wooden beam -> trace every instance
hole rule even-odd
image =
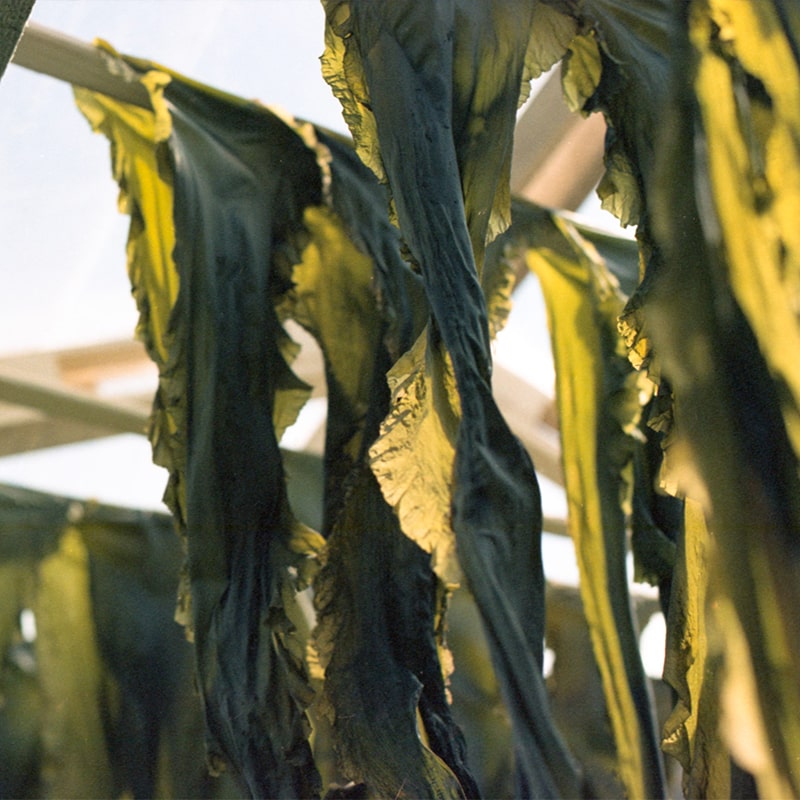
[[[114,341],[53,352],[52,356],[55,374],[59,380],[71,388],[94,394],[105,394],[103,384],[116,379],[129,379],[139,376],[150,384],[146,390],[154,394],[157,385],[158,377],[157,366],[148,356],[143,345],[139,340],[130,340]],[[0,370],[4,362],[0,361]]]
[[[587,118],[569,110],[562,96],[560,65],[552,70],[535,96],[525,108],[517,121],[512,159],[511,180],[512,194],[549,208],[575,210],[602,177],[605,124],[601,114],[594,114]]]
[[[152,375],[152,387],[147,387],[142,394],[129,392],[111,401],[96,397],[97,386],[107,378],[125,374],[129,369],[135,376],[139,370],[151,366],[140,342],[116,342],[96,346],[58,351],[34,352],[0,358],[0,375],[5,378],[5,391],[0,391],[0,456],[13,454],[113,435],[120,432],[119,419],[110,420],[95,416],[91,410],[100,405],[122,411],[127,419],[126,430],[135,424],[137,432],[144,433],[157,378]],[[65,394],[71,401],[77,398],[83,407],[77,415],[74,407],[60,403]],[[91,374],[92,381],[85,380]]]
[[[0,430],[0,455],[131,431],[144,434],[157,379],[142,343],[132,340],[0,359],[0,402]],[[553,400],[506,368],[495,364],[493,387],[498,404],[514,432],[528,450],[539,473],[563,486],[559,438],[554,417]],[[318,348],[309,334],[293,325],[290,334],[303,346],[293,368],[300,378],[314,387],[313,396],[325,395],[324,365]],[[124,395],[113,402],[97,398],[96,393],[105,381],[143,373],[151,377],[153,389],[137,395]],[[321,451],[324,426],[309,444],[309,451]]]
[[[19,405],[38,410],[54,417],[66,417],[91,425],[110,429],[116,432],[144,433],[147,427],[148,415],[138,410],[131,409],[119,404],[108,403],[88,395],[28,380],[22,377],[5,374],[0,374],[0,400],[15,405]]]
[[[127,74],[121,73],[117,65],[114,71],[109,69],[109,62],[102,50],[90,44],[35,23],[27,23],[12,59],[12,63],[78,86],[102,93],[121,101],[144,108],[151,108],[148,92],[136,79],[132,70]]]
[[[78,420],[62,418],[51,418],[36,412],[30,412],[26,418],[12,423],[6,420],[4,411],[0,411],[0,457],[32,452],[37,450],[99,439],[118,434],[118,430],[86,423]]]

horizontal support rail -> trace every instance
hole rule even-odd
[[[149,415],[140,411],[128,409],[121,406],[78,393],[34,382],[15,376],[0,373],[0,401],[23,406],[43,412],[51,416],[70,418],[94,426],[104,427],[122,433],[144,434],[147,428]]]
[[[148,92],[143,85],[109,69],[109,63],[102,50],[90,44],[35,23],[28,23],[19,41],[11,63],[69,83],[102,93],[117,100],[144,108],[151,108]]]

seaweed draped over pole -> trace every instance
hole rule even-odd
[[[308,558],[322,546],[322,539],[293,518],[288,501],[277,437],[296,414],[309,391],[287,367],[292,347],[277,318],[273,294],[288,278],[279,271],[292,263],[290,238],[301,228],[303,206],[321,199],[322,179],[314,154],[290,126],[266,110],[182,83],[163,72],[150,70],[145,77],[156,113],[135,109],[83,90],[75,94],[93,125],[111,138],[115,176],[121,185],[123,206],[132,216],[128,266],[141,315],[140,333],[161,370],[151,430],[155,458],[171,471],[166,497],[187,543],[186,575],[179,611],[193,638],[212,767],[231,762],[253,795],[278,797],[313,796],[320,789],[310,749],[304,707],[311,697],[297,621],[290,619],[294,591],[307,579]]]
[[[723,738],[736,762],[753,773],[762,796],[797,796],[800,791],[798,748],[800,633],[797,622],[800,507],[798,418],[800,377],[796,356],[798,341],[797,280],[800,257],[797,220],[800,174],[799,59],[800,31],[796,6],[783,2],[736,3],[721,2],[681,2],[676,9],[678,27],[668,125],[660,143],[660,179],[650,195],[665,262],[652,281],[649,313],[652,344],[675,391],[672,473],[681,490],[701,503],[711,532],[697,531],[688,543],[709,559],[713,600],[707,657],[724,658],[718,708],[709,710],[720,719]],[[704,720],[689,717],[684,728],[672,725],[673,743],[682,747],[693,784],[702,790],[716,778],[691,734]],[[697,700],[703,690],[689,672],[683,695],[691,691],[689,709],[709,714]],[[698,596],[700,574],[688,577],[689,593]]]
[[[464,578],[478,601],[502,691],[514,722],[520,793],[578,795],[581,779],[550,720],[541,677],[544,581],[541,568],[539,491],[531,463],[503,420],[491,396],[490,336],[507,309],[509,283],[485,263],[486,245],[509,223],[508,172],[515,111],[528,79],[564,55],[564,91],[572,108],[603,112],[609,124],[602,202],[626,224],[638,224],[642,272],[619,321],[630,360],[653,380],[668,411],[652,422],[669,424],[666,476],[701,504],[688,503],[673,576],[671,543],[655,536],[664,558],[648,562],[659,582],[672,585],[669,676],[681,697],[666,734],[696,793],[742,789],[722,747],[706,748],[721,719],[733,755],[755,771],[763,795],[798,794],[797,543],[800,374],[789,343],[797,341],[798,14],[789,2],[561,0],[446,0],[436,3],[327,0],[325,75],[340,99],[360,157],[388,187],[388,198],[336,138],[130,59],[148,89],[156,114],[80,92],[83,111],[111,140],[122,206],[131,216],[129,263],[144,341],[161,371],[151,430],[155,459],[171,470],[167,499],[189,546],[180,615],[193,631],[212,754],[232,762],[254,795],[288,796],[319,791],[304,711],[311,697],[302,617],[293,604],[319,553],[317,649],[325,671],[324,703],[344,774],[378,795],[458,796],[475,792],[447,706],[438,654],[443,596]],[[569,224],[546,222],[559,246],[529,257],[566,307],[580,310],[584,351],[560,339],[562,388],[574,373],[597,393],[571,410],[594,428],[584,442],[565,430],[566,471],[614,501],[595,512],[582,534],[582,589],[611,708],[620,759],[630,795],[663,795],[663,782],[624,590],[624,516],[635,420],[634,381],[622,366],[611,326],[622,296]],[[323,538],[298,524],[287,500],[278,439],[309,393],[289,369],[294,349],[281,323],[291,315],[317,338],[324,356],[330,406]],[[714,615],[698,608],[714,599],[718,626],[730,632],[724,643],[713,639]],[[356,332],[360,344],[345,352],[340,341]],[[387,685],[369,668],[377,652]],[[358,318],[344,333],[345,304]],[[600,563],[617,575],[610,590]],[[676,93],[666,96],[671,64]],[[713,582],[696,566],[710,563]]]
[[[94,128],[109,136],[122,210],[130,212],[129,271],[140,314],[139,333],[161,372],[150,431],[155,460],[171,471],[166,499],[185,538],[188,554],[178,612],[194,639],[212,766],[232,765],[255,797],[314,796],[321,788],[308,742],[309,730],[304,711],[314,694],[306,662],[309,628],[294,600],[325,550],[325,571],[318,576],[319,658],[328,668],[321,711],[331,718],[333,742],[346,778],[365,782],[374,794],[478,794],[464,761],[463,740],[450,715],[440,662],[442,595],[426,553],[402,535],[366,465],[366,452],[389,405],[384,372],[420,331],[427,308],[418,280],[401,257],[397,232],[386,216],[386,194],[344,141],[310,126],[204,87],[143,61],[114,57],[114,67],[147,85],[155,113],[77,89],[78,103]],[[287,501],[283,463],[277,442],[310,392],[289,369],[296,348],[281,324],[291,316],[318,340],[324,359],[329,399],[323,532],[331,544],[296,521]]]
[[[495,666],[514,725],[521,791],[535,795],[578,794],[579,781],[576,769],[549,717],[541,672],[544,619],[544,581],[540,552],[541,514],[539,490],[531,461],[506,424],[492,399],[488,321],[481,276],[486,241],[508,223],[507,179],[515,114],[523,78],[533,4],[505,1],[494,3],[415,3],[325,2],[328,24],[323,71],[342,102],[360,154],[388,184],[399,228],[411,258],[421,272],[431,312],[429,324],[404,373],[395,375],[393,409],[383,428],[384,436],[391,436],[395,415],[402,415],[409,382],[429,381],[449,417],[455,460],[432,463],[431,479],[446,487],[452,481],[452,521],[458,561],[483,617]],[[393,450],[378,440],[372,450],[374,468],[387,498],[403,499],[391,471],[382,469],[382,462]],[[425,536],[426,521],[399,509],[405,533],[418,540]],[[428,549],[441,549],[446,544],[429,541]],[[453,575],[440,563],[440,575]]]
[[[175,584],[183,554],[168,514],[136,511],[0,485],[0,679],[4,703],[0,720],[0,792],[5,797],[175,796],[215,797],[236,788],[208,777],[201,741],[195,737],[202,728],[202,716],[195,697],[191,649],[173,620]]]
[[[798,498],[798,416],[797,321],[798,227],[798,15],[796,5],[779,0],[751,3],[710,0],[615,2],[611,0],[567,0],[561,4],[587,31],[571,45],[565,72],[567,95],[583,111],[602,110],[609,123],[606,157],[608,171],[598,191],[624,224],[638,222],[643,267],[641,281],[621,316],[620,327],[635,365],[648,371],[667,410],[652,422],[667,432],[664,485],[690,498],[668,623],[670,652],[668,677],[681,699],[665,733],[669,750],[681,757],[690,794],[752,792],[739,771],[730,769],[726,752],[705,743],[716,738],[719,719],[734,760],[754,773],[763,795],[797,795],[798,635],[796,616]],[[713,600],[714,614],[700,608],[707,596]],[[710,667],[700,675],[700,660]]]
[[[635,485],[633,462],[643,445],[638,426],[642,412],[641,397],[646,394],[644,375],[635,372],[626,357],[624,345],[616,331],[616,320],[626,298],[620,283],[629,291],[636,281],[636,245],[630,241],[628,264],[620,282],[600,254],[572,223],[554,216],[550,225],[539,222],[530,238],[536,243],[526,252],[526,260],[540,280],[546,303],[556,371],[556,388],[564,462],[569,524],[581,576],[582,600],[604,689],[611,727],[615,738],[620,778],[632,796],[656,797],[662,765],[655,736],[654,704],[641,661],[626,572],[627,521]],[[518,226],[525,231],[524,217]]]
[[[305,669],[291,641],[294,636],[283,596],[291,581],[289,569],[301,553],[317,549],[312,534],[295,521],[289,509],[278,443],[279,432],[304,401],[305,388],[292,374],[278,344],[285,338],[272,302],[273,284],[282,280],[275,251],[288,247],[304,206],[319,199],[321,189],[316,160],[299,138],[279,120],[247,108],[237,109],[171,81],[165,94],[172,125],[170,144],[174,181],[175,258],[182,283],[173,323],[182,320],[187,371],[186,511],[193,628],[208,728],[223,756],[238,765],[254,796],[309,796],[319,790],[301,708],[311,698],[300,693]]]

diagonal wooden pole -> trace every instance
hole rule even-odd
[[[135,80],[110,68],[109,63],[102,50],[90,44],[37,24],[29,23],[24,30],[12,59],[12,63],[75,85],[105,94],[117,100],[144,108],[151,108],[147,90]]]

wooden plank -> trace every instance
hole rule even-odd
[[[88,346],[59,351],[52,354],[56,373],[61,381],[69,387],[92,393],[102,393],[103,384],[116,379],[129,379],[140,375],[149,386],[148,391],[154,392],[157,386],[158,374],[157,367],[148,356],[143,345],[139,340],[128,340],[105,342]]]
[[[121,101],[145,108],[151,108],[147,90],[133,78],[133,73],[127,74],[109,70],[108,62],[102,51],[90,44],[35,23],[29,23],[23,32],[12,59],[12,63],[78,86],[102,93]]]
[[[54,417],[65,417],[96,426],[107,428],[119,433],[126,432],[141,434],[146,430],[148,417],[146,413],[117,404],[109,403],[85,394],[47,385],[6,373],[0,375],[0,400],[38,410]]]
[[[493,373],[493,392],[498,405],[513,432],[520,440],[532,458],[537,472],[562,486],[564,485],[559,434],[553,422],[555,418],[555,407],[552,399],[509,370],[496,364]]]
[[[105,381],[143,373],[152,374],[154,393],[156,384],[152,365],[141,343],[132,340],[0,359],[0,402],[0,444],[0,455],[127,431],[144,432],[153,393],[119,397],[119,401],[109,402],[92,396]],[[495,396],[512,429],[529,451],[539,473],[563,485],[559,442],[552,399],[507,369],[496,364],[493,377]],[[293,366],[300,378],[314,387],[313,396],[325,396],[324,368],[319,350],[306,332],[293,327],[290,334],[303,346],[300,355]],[[309,450],[321,451],[324,426],[318,434],[310,438]]]
[[[575,210],[594,187],[602,176],[605,127],[602,115],[597,113],[585,118],[580,114],[569,110],[562,96],[560,65],[552,70],[533,99],[524,109],[517,122],[512,159],[511,182],[512,194],[549,208]]]
[[[118,434],[117,430],[90,424],[72,419],[50,418],[32,411],[26,420],[8,424],[4,421],[0,423],[0,457],[32,452],[37,450],[98,439]],[[0,419],[4,416],[0,412]]]

